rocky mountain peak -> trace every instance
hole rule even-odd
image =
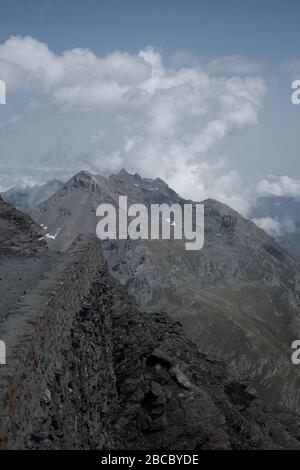
[[[75,188],[82,188],[87,187],[92,184],[93,179],[94,175],[88,171],[82,170],[72,177],[66,184],[69,187],[73,186]]]
[[[10,255],[8,254],[31,255],[46,247],[46,243],[39,239],[43,236],[41,227],[34,222],[29,215],[23,213],[4,201],[0,195],[0,254]]]
[[[300,329],[300,290],[299,263],[272,238],[254,224],[226,205],[210,198],[204,201],[205,217],[205,238],[203,250],[187,252],[182,240],[110,240],[104,243],[104,251],[111,272],[147,311],[164,311],[181,320],[187,333],[203,351],[219,356],[229,362],[230,370],[237,370],[251,376],[260,395],[273,403],[284,405],[294,410],[300,410],[300,398],[298,392],[300,377],[290,360],[290,347]],[[71,190],[62,189],[32,213],[35,220],[47,227],[49,245],[55,249],[67,249],[76,237],[82,232],[95,234],[97,222],[96,209],[100,203],[118,204],[118,195],[128,195],[128,203],[159,204],[189,203],[159,179],[144,178],[124,171],[108,178],[82,173],[74,177]],[[286,393],[287,387],[296,393]]]
[[[121,177],[126,177],[130,175],[125,168],[122,168],[119,173],[118,175]]]
[[[51,180],[47,183],[46,184],[45,186],[51,187],[54,186],[62,186],[63,183],[59,180],[59,179],[55,178]]]

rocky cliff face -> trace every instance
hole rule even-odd
[[[0,448],[5,449],[158,449],[164,450],[245,449],[300,449],[299,418],[284,411],[277,415],[261,404],[248,383],[228,375],[224,364],[207,358],[185,335],[180,325],[161,313],[145,313],[109,273],[99,241],[86,236],[78,239],[65,254],[48,261],[48,269],[35,284],[29,283],[28,254],[22,258],[28,272],[27,293],[11,302],[11,313],[1,322],[0,337],[6,341],[8,349],[7,366],[0,366]],[[1,259],[2,268],[15,253]],[[6,295],[3,289],[1,299]]]
[[[32,221],[31,217],[30,217],[4,201],[0,195],[0,254],[7,255],[14,253],[22,255],[26,254],[28,255],[38,252],[42,247],[46,247],[46,242],[39,239],[44,236],[43,235],[41,227]]]
[[[111,272],[148,312],[165,311],[182,322],[188,335],[203,352],[229,363],[231,373],[243,373],[249,377],[263,399],[274,406],[282,405],[294,410],[300,410],[300,372],[291,364],[291,344],[300,334],[300,318],[299,261],[287,252],[266,233],[228,207],[216,201],[206,200],[205,204],[205,244],[203,250],[196,252],[187,252],[182,241],[110,241],[104,244],[104,252]],[[154,203],[186,203],[161,180],[144,179],[123,171],[119,174],[106,178],[81,172],[72,179],[48,201],[32,212],[35,220],[47,227],[46,238],[51,248],[65,250],[80,232],[94,233],[97,221],[95,215],[98,204],[110,202],[117,204],[119,195],[127,195],[129,204],[141,202],[147,205]]]
[[[109,318],[97,316],[94,320],[92,335],[85,320],[87,300],[95,288],[94,300],[97,299],[97,274],[99,267],[100,248],[98,244],[89,244],[89,240],[77,242],[64,257],[46,258],[42,255],[44,270],[41,271],[38,257],[33,266],[29,264],[30,259],[24,257],[23,264],[26,268],[26,291],[19,297],[10,298],[10,310],[1,323],[0,336],[7,344],[7,365],[0,368],[0,444],[3,449],[67,448],[95,448],[99,446],[113,446],[113,436],[106,433],[111,415],[110,404],[114,402],[115,390],[112,362],[111,328]],[[35,269],[39,269],[39,279],[32,283]],[[1,260],[2,270],[12,260]],[[7,295],[3,290],[0,298],[5,299]]]

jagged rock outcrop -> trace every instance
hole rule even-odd
[[[232,373],[236,371],[250,377],[261,398],[273,406],[286,406],[293,410],[300,410],[300,370],[291,363],[291,345],[300,335],[300,295],[299,260],[291,255],[262,230],[227,206],[213,200],[205,200],[205,247],[199,252],[187,252],[183,242],[177,240],[121,241],[110,240],[104,244],[104,252],[108,262],[110,271],[148,312],[165,311],[183,323],[186,332],[202,351],[227,362]],[[96,208],[101,202],[117,204],[119,195],[127,195],[129,204],[138,202],[148,205],[152,203],[182,204],[188,202],[181,198],[161,180],[145,178],[123,172],[106,178],[82,172],[75,176],[47,201],[32,212],[36,221],[48,227],[46,236],[50,247],[54,249],[66,249],[80,232],[95,233],[97,221]]]
[[[145,313],[109,273],[99,240],[88,235],[79,237],[65,253],[57,253],[40,244],[39,229],[28,217],[1,201],[0,238],[5,241],[12,236],[14,245],[21,249],[15,251],[5,242],[0,255],[0,285],[1,309],[0,338],[7,344],[7,365],[0,367],[0,449],[150,449],[174,450],[231,449],[300,449],[298,417],[282,410],[277,414],[260,403],[254,390],[237,375],[228,374],[225,364],[208,358],[186,337],[180,324],[173,321],[164,313]]]
[[[1,326],[0,337],[6,340],[8,348],[7,366],[0,366],[0,448],[5,449],[148,449],[176,450],[229,449],[259,449],[300,448],[296,416],[291,419],[283,410],[278,418],[258,401],[255,393],[247,383],[228,377],[223,363],[211,360],[199,352],[197,348],[185,335],[180,324],[173,321],[165,314],[144,312],[109,273],[99,240],[82,237],[48,269],[40,282],[30,288],[20,302],[15,298],[15,310]]]
[[[31,255],[41,249],[41,247],[46,247],[46,242],[39,239],[44,235],[43,234],[40,226],[33,222],[31,217],[18,210],[11,205],[3,201],[0,195],[0,255],[13,253],[22,255],[23,254]]]

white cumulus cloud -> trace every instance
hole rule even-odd
[[[254,59],[250,59],[242,55],[233,55],[215,59],[209,62],[208,67],[213,73],[238,74],[236,75],[248,75],[261,73],[269,64],[265,61]]]
[[[286,218],[281,221],[276,218],[266,217],[261,218],[253,218],[252,220],[257,226],[261,228],[270,235],[275,238],[278,238],[285,234],[295,233],[296,227],[294,221]]]
[[[99,173],[119,170],[122,166],[147,176],[161,177],[184,196],[199,200],[208,197],[216,197],[246,214],[249,205],[250,191],[240,174],[229,166],[225,157],[219,150],[220,144],[242,128],[258,124],[260,108],[266,91],[265,81],[259,76],[254,75],[264,67],[260,61],[249,60],[239,55],[216,60],[205,66],[199,64],[195,57],[186,51],[177,54],[177,67],[166,66],[163,55],[152,47],[145,48],[136,54],[116,51],[99,58],[91,50],[78,48],[55,55],[46,45],[31,37],[12,37],[0,45],[0,75],[7,83],[9,93],[24,91],[28,94],[31,112],[39,112],[39,103],[47,104],[50,109],[68,113],[95,113],[95,120],[104,121],[108,112],[112,123],[105,131],[99,125],[99,130],[91,129],[86,150],[78,159],[78,165]]]
[[[259,181],[257,187],[257,192],[262,195],[271,196],[269,195],[275,196],[296,197],[300,197],[300,180],[286,176],[282,176],[277,178],[275,177],[264,178]]]

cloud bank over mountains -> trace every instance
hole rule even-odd
[[[276,196],[293,197],[297,198],[300,197],[300,181],[294,178],[287,176],[282,176],[278,178],[273,176],[269,176],[271,177],[261,179],[257,186],[257,190],[259,194],[266,196]]]
[[[300,196],[300,182],[286,177],[277,180],[264,178],[260,181],[247,182],[229,163],[223,148],[224,143],[248,126],[258,125],[259,115],[267,89],[264,79],[258,75],[267,64],[259,61],[236,55],[202,63],[185,51],[179,51],[169,63],[160,52],[149,46],[135,54],[117,51],[99,58],[91,50],[78,48],[55,55],[46,45],[31,37],[12,37],[0,46],[0,78],[6,81],[9,96],[21,97],[18,114],[12,116],[4,123],[0,123],[0,138],[5,139],[9,132],[22,127],[22,123],[41,112],[64,117],[69,120],[71,115],[82,117],[82,122],[89,116],[100,125],[97,130],[91,127],[86,146],[71,159],[61,150],[61,159],[47,148],[41,156],[38,168],[39,177],[44,166],[47,175],[51,168],[55,177],[62,177],[57,170],[64,168],[71,172],[83,169],[99,173],[111,173],[125,167],[130,171],[138,172],[145,176],[161,177],[183,196],[199,200],[209,197],[214,197],[246,214],[257,193],[283,194],[289,191]],[[73,129],[74,134],[81,134],[83,127],[77,122]],[[2,173],[2,186],[7,185],[9,178]],[[20,167],[27,166],[20,155]]]
[[[260,218],[253,218],[252,221],[259,227],[276,239],[284,235],[294,233],[296,230],[296,226],[294,221],[288,218],[282,220],[278,220],[278,218],[266,217],[262,217]]]

